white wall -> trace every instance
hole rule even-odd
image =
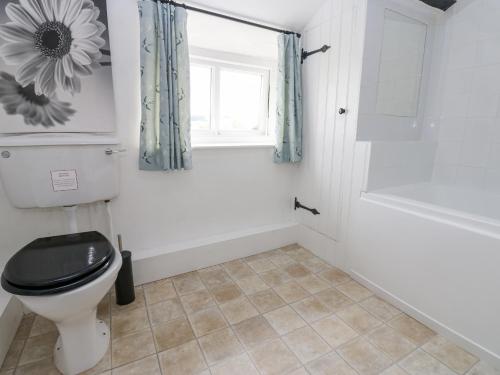
[[[451,184],[468,187],[478,187],[500,192],[500,22],[500,3],[496,0],[461,0],[448,11],[443,21],[441,50],[442,54],[440,64],[435,63],[435,68],[441,80],[436,83],[437,96],[435,100],[436,104],[430,114],[438,126],[435,137],[439,142],[434,172],[434,180],[439,183]]]

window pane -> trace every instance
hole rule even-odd
[[[210,130],[211,108],[211,68],[207,66],[191,65],[190,75],[191,83],[191,125],[193,130]]]
[[[261,107],[262,77],[260,74],[248,72],[227,70],[221,69],[220,76],[220,130],[247,131],[258,131],[260,127]]]

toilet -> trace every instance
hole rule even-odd
[[[17,297],[27,309],[55,323],[60,334],[54,349],[55,366],[65,375],[77,374],[92,368],[102,359],[109,347],[110,333],[106,323],[97,319],[96,314],[98,304],[114,284],[122,262],[121,255],[104,235],[96,231],[77,232],[74,210],[67,210],[73,214],[68,217],[68,227],[66,234],[35,239],[20,249],[9,259],[1,276],[2,288]],[[31,134],[0,137],[0,177],[6,194],[13,206],[20,208],[40,208],[73,206],[114,199],[119,193],[119,172],[116,150],[119,141],[111,136],[80,134]]]

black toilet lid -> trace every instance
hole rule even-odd
[[[7,263],[2,275],[2,285],[6,290],[15,294],[36,295],[57,293],[75,288],[96,278],[108,268],[114,257],[114,251],[112,246],[106,238],[98,232],[94,231],[52,237],[40,238],[32,242],[17,252]]]

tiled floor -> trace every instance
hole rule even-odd
[[[98,316],[111,324],[112,340],[109,352],[101,362],[85,374],[128,375],[134,374],[223,375],[281,374],[388,375],[499,375],[474,357],[374,295],[347,275],[297,246],[290,246],[142,286],[136,289],[136,302],[123,308],[114,304],[112,295],[106,297],[99,306]],[[39,317],[25,316],[1,370],[0,375],[23,374],[58,374],[52,363],[52,351],[57,335],[53,324]]]

